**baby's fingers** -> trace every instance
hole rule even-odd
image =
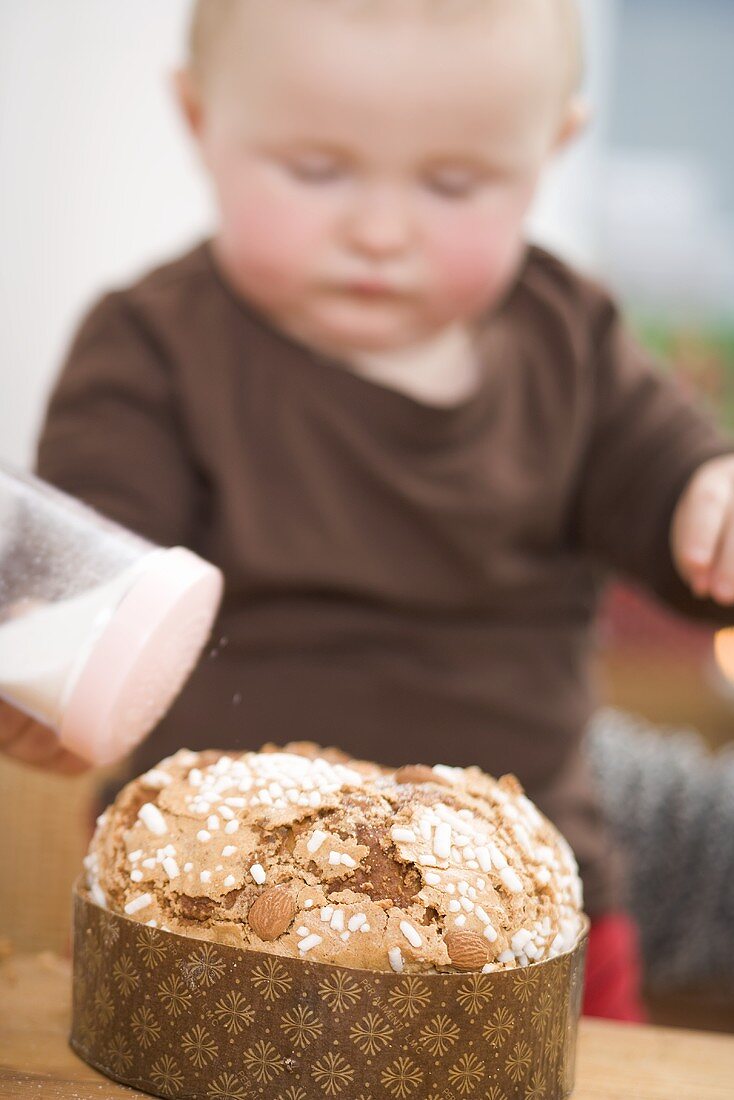
[[[701,469],[689,485],[679,504],[674,517],[672,535],[672,548],[677,567],[682,576],[700,597],[711,593],[712,570],[718,554],[728,516],[732,508],[732,482],[722,471],[712,464]]]
[[[64,747],[59,746],[57,755],[53,758],[49,767],[57,774],[72,777],[82,775],[91,769],[92,765]]]
[[[19,762],[68,776],[81,774],[90,767],[86,762],[61,746],[55,733],[3,701],[0,701],[0,751]]]
[[[709,579],[709,590],[712,597],[720,603],[726,605],[734,605],[734,507],[731,505],[724,519],[723,525]]]

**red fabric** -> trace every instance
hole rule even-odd
[[[590,929],[586,961],[586,975],[582,1011],[584,1015],[633,1022],[645,1022],[648,1018],[641,996],[641,960],[636,925],[625,913],[612,913],[593,921]]]

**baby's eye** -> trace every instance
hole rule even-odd
[[[286,169],[292,176],[301,181],[311,183],[329,182],[334,181],[341,177],[344,170],[342,164],[331,157],[319,156],[303,156],[289,159],[285,162]]]
[[[430,175],[426,180],[426,184],[431,191],[446,198],[457,199],[464,199],[473,196],[481,185],[481,177],[476,173],[460,169],[452,170],[447,169]]]

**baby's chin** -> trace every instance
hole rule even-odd
[[[345,303],[336,308],[322,309],[301,320],[297,325],[301,338],[313,346],[335,355],[346,355],[352,353],[387,353],[409,348],[429,339],[443,328],[452,323],[452,318],[430,319],[413,315],[408,310],[389,305],[381,306],[373,303],[366,309],[360,305],[352,306]]]

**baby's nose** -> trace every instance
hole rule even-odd
[[[411,242],[413,235],[413,228],[409,201],[394,188],[375,186],[364,188],[349,210],[344,228],[347,241],[353,248],[372,256],[389,255],[405,251]]]

